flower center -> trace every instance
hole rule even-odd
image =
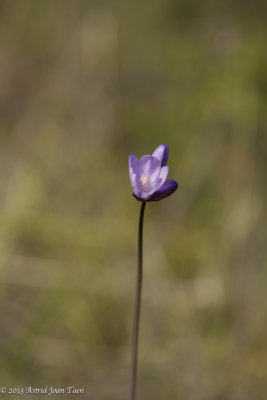
[[[149,185],[150,181],[150,179],[149,175],[145,174],[142,174],[140,178],[140,181],[143,188],[145,188]]]

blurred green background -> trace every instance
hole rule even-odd
[[[126,400],[129,386],[131,332],[136,270],[137,228],[140,204],[132,197],[128,174],[128,154],[151,154],[162,141],[170,146],[170,178],[179,181],[179,192],[164,201],[150,204],[146,209],[144,239],[144,278],[140,344],[138,398],[149,400],[167,399],[206,400],[266,400],[267,384],[267,261],[266,252],[267,92],[267,1],[225,1],[158,0],[144,2],[116,1],[2,1],[0,5],[0,342],[0,386],[12,387],[43,386],[65,387],[73,385],[85,389],[86,394],[75,397],[97,400]],[[64,400],[67,395],[49,397]],[[25,394],[13,398],[29,399]]]

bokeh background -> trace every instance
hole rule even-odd
[[[76,397],[97,400],[125,400],[129,389],[132,314],[135,288],[137,229],[140,204],[132,197],[128,174],[128,154],[150,154],[162,142],[170,146],[170,177],[179,181],[178,193],[163,201],[149,204],[146,210],[144,240],[144,278],[140,346],[138,399],[235,400],[265,400],[267,389],[267,265],[266,249],[267,97],[266,1],[220,0],[216,1],[158,0],[144,2],[1,0],[0,7],[0,342],[0,386],[13,387],[77,386],[87,393]],[[29,399],[26,395],[13,395],[14,399]],[[50,398],[65,399],[67,395],[58,395]]]

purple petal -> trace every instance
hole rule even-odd
[[[145,201],[151,201],[149,200],[151,197],[151,195],[147,195],[146,193],[142,192],[138,192],[134,191],[132,194],[134,198],[135,197],[138,201],[144,202]]]
[[[137,200],[142,202],[145,201],[145,200],[136,194],[134,193],[132,193],[132,196],[136,198]]]
[[[146,156],[141,157],[139,161],[140,169],[140,173],[142,173],[149,176],[152,184],[153,183],[154,183],[158,177],[160,173],[161,169],[160,161],[156,158],[152,156],[148,155],[144,155]]]
[[[151,195],[157,191],[164,183],[166,181],[169,170],[169,167],[167,166],[163,166],[165,167],[162,167],[158,178],[156,182],[155,182],[153,186],[153,190],[150,191],[150,195]]]
[[[168,145],[162,144],[161,145],[157,147],[155,151],[153,152],[152,156],[156,157],[160,162],[162,167],[166,165],[167,163],[168,156],[169,152],[169,148]]]
[[[164,166],[163,168],[162,166],[158,179],[159,180],[161,181],[161,185],[160,186],[162,186],[162,184],[166,181],[169,171],[169,166]]]
[[[135,156],[131,154],[129,157],[129,171],[130,181],[133,188],[133,189],[135,188],[137,184],[136,179],[136,175],[140,176],[139,175],[139,171],[140,169],[139,165],[139,161]]]
[[[167,180],[147,201],[158,201],[166,197],[167,197],[176,191],[178,187],[178,183],[176,181],[172,180]]]
[[[170,167],[166,166],[160,169],[160,173],[156,180],[154,182],[152,181],[153,177],[153,173],[152,176],[152,180],[150,176],[146,185],[144,185],[142,179],[144,179],[141,175],[141,179],[138,175],[137,177],[136,186],[134,189],[135,194],[139,197],[145,199],[149,198],[154,193],[162,186],[166,179],[169,171],[169,168]],[[143,175],[143,171],[142,169],[142,173]]]
[[[149,196],[148,194],[144,192],[135,191],[134,190],[133,195],[137,200],[142,201],[149,201],[150,196],[151,198],[151,193]]]

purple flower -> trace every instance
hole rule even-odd
[[[129,155],[129,171],[130,179],[133,190],[133,196],[138,200],[143,202],[158,201],[172,194],[178,187],[178,183],[173,180],[166,180],[170,168],[166,165],[168,157],[169,149],[167,145],[161,144],[153,153],[152,155],[145,155],[138,160],[134,155]]]

